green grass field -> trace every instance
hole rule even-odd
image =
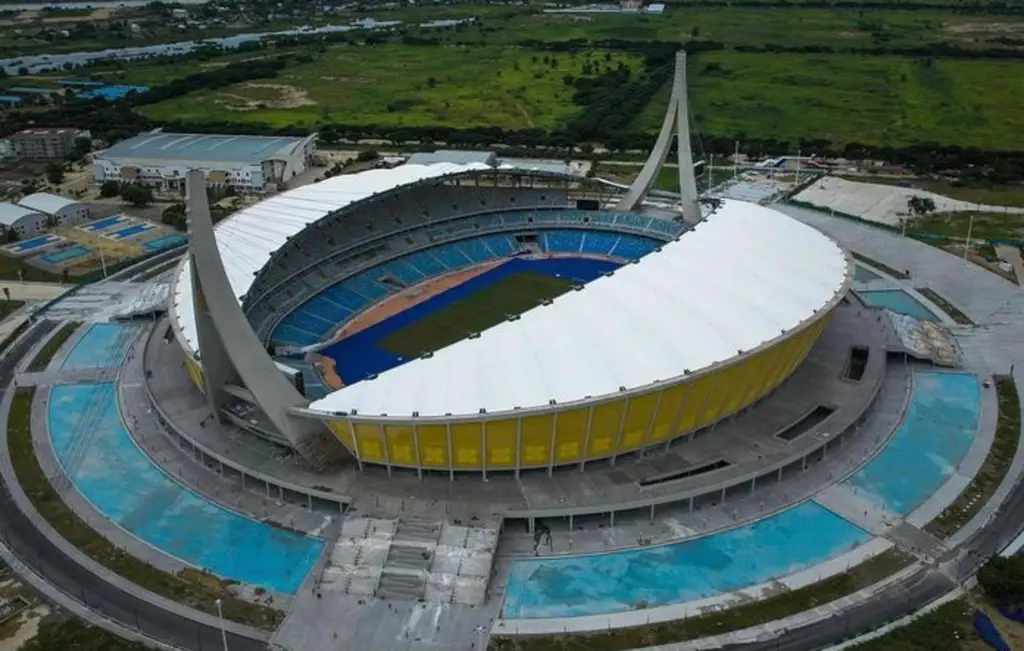
[[[566,75],[580,76],[586,62],[614,68],[621,62],[637,71],[642,64],[638,55],[614,52],[606,62],[603,51],[575,55],[543,52],[507,47],[431,47],[396,45],[365,47],[335,45],[313,62],[290,67],[276,78],[260,82],[247,82],[216,91],[203,91],[140,109],[152,119],[193,121],[228,120],[241,123],[264,123],[276,126],[315,125],[327,120],[341,123],[404,126],[443,125],[460,127],[493,126],[504,128],[552,128],[566,121],[579,110],[571,101],[573,89],[562,81]]]
[[[1024,130],[1024,114],[1006,109],[1024,103],[1024,62],[979,60],[928,60],[897,57],[865,57],[850,55],[753,54],[715,51],[694,58],[690,73],[694,117],[699,131],[711,134],[783,139],[793,142],[800,138],[824,138],[840,145],[849,142],[898,146],[921,141],[996,149],[1017,148],[1015,135]],[[633,124],[640,131],[657,132],[667,101],[667,91],[658,95]]]
[[[433,352],[465,338],[471,334],[483,331],[503,321],[510,315],[518,315],[540,304],[543,300],[556,297],[570,290],[574,283],[570,280],[529,272],[524,272],[511,275],[490,286],[433,313],[420,320],[392,333],[378,342],[379,347],[407,358],[414,358],[426,352]]]

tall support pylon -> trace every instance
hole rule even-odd
[[[688,110],[688,95],[686,77],[686,51],[681,51],[676,54],[673,84],[669,103],[659,136],[647,161],[625,195],[616,206],[619,211],[634,211],[647,196],[667,158],[674,134],[678,136],[679,182],[683,220],[694,225],[701,220],[701,213],[696,184],[690,136],[690,126]]]
[[[323,422],[293,416],[288,410],[308,406],[309,402],[283,375],[260,342],[241,309],[230,283],[217,247],[207,198],[205,176],[202,171],[192,170],[186,175],[189,241],[189,259],[198,345],[207,400],[212,411],[219,418],[229,399],[228,385],[245,388],[279,431],[306,460],[316,466],[321,466],[341,452],[341,445],[329,435]]]

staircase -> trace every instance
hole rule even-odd
[[[380,577],[376,593],[376,597],[388,599],[411,600],[415,601],[423,598],[441,531],[440,522],[405,519],[400,519],[389,549]]]

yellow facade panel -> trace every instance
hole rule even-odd
[[[326,422],[327,426],[348,450],[355,453],[355,447],[351,424],[347,421],[332,420]]]
[[[198,362],[194,360],[186,354],[185,356],[186,368],[189,375],[192,381],[197,387],[201,393],[205,394],[205,385],[202,370]]]
[[[490,421],[485,423],[486,452],[485,462],[488,468],[511,468],[516,466],[518,439],[518,419]]]
[[[549,465],[551,457],[551,448],[554,420],[553,414],[524,417],[521,424],[522,432],[520,456],[521,466],[532,466]]]
[[[679,432],[684,433],[697,429],[700,416],[708,400],[713,378],[710,374],[689,381],[690,389],[687,393],[684,401],[682,417],[679,426]]]
[[[365,461],[385,463],[386,461],[382,430],[380,424],[362,423],[356,423],[354,426],[354,432],[358,451],[362,460]]]
[[[613,454],[621,423],[626,400],[622,399],[596,405],[593,410],[587,454],[588,458],[607,456]]]
[[[650,438],[650,442],[658,442],[666,440],[676,433],[673,430],[675,419],[684,403],[686,395],[690,388],[689,384],[678,384],[664,389],[656,412]]]
[[[445,425],[424,425],[416,427],[422,466],[430,468],[449,468],[447,428]]]
[[[388,446],[389,461],[393,464],[410,466],[414,466],[418,464],[414,431],[412,425],[385,425],[385,436]]]
[[[457,469],[473,469],[482,467],[483,452],[481,448],[482,442],[482,422],[459,422],[451,425],[453,465]]]
[[[590,408],[581,408],[558,413],[555,428],[556,435],[555,440],[554,456],[556,463],[566,463],[582,459],[586,438],[586,433],[590,412]]]
[[[657,405],[660,391],[653,391],[649,393],[631,396],[627,403],[627,410],[618,448],[619,452],[634,450],[644,445],[651,424],[651,420]]]

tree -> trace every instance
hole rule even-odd
[[[100,187],[100,197],[109,198],[119,196],[121,189],[120,183],[115,180],[106,180]]]
[[[935,203],[931,198],[914,195],[907,200],[907,206],[912,215],[916,217],[924,216],[935,211],[936,207]]]
[[[54,185],[58,185],[64,181],[64,168],[61,163],[51,162],[46,165],[45,174],[48,182]]]
[[[356,158],[356,161],[361,162],[367,162],[375,160],[380,156],[376,151],[370,150],[366,150],[359,153]]]
[[[153,194],[150,188],[134,184],[122,186],[120,195],[123,201],[135,207],[144,207],[150,204],[153,200]]]
[[[988,595],[1000,604],[1012,606],[1020,605],[1024,598],[1024,557],[1020,556],[1001,557],[995,556],[985,563],[977,575],[979,583]]]
[[[72,157],[76,160],[83,158],[91,151],[92,143],[90,138],[81,137],[75,139],[73,146]]]

